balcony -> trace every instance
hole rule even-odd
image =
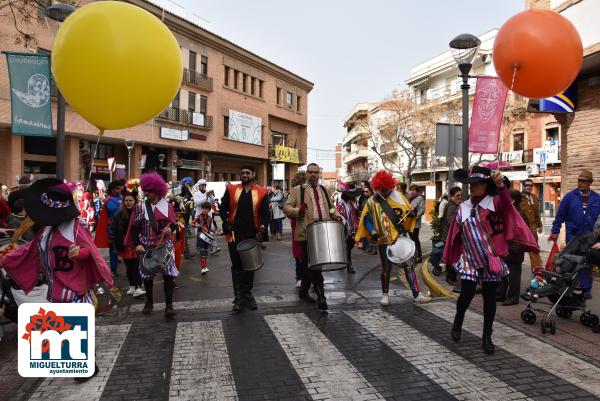
[[[171,122],[195,128],[204,129],[213,129],[213,117],[209,115],[199,113],[195,113],[191,111],[172,107],[169,107],[162,111],[155,119],[159,120]],[[194,118],[194,114],[196,114],[196,119]]]
[[[213,78],[211,78],[194,70],[191,70],[185,67],[183,77],[184,84],[185,83],[203,90],[211,92],[213,91]]]
[[[345,180],[346,182],[351,183],[362,181],[367,181],[371,178],[369,173],[366,171],[359,171],[357,172],[353,172],[347,176]]]
[[[343,158],[343,163],[346,164],[351,163],[359,159],[364,158],[368,158],[369,153],[368,149],[364,148],[355,148],[350,152],[346,153]]]
[[[398,151],[396,142],[387,142],[389,143],[384,143],[379,146],[379,154],[395,153]]]

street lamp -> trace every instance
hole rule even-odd
[[[133,140],[127,139],[129,140],[125,140],[125,144],[128,151],[128,167],[127,174],[129,180],[131,177],[131,168],[132,162],[131,157],[131,153],[134,147],[135,143]]]
[[[462,81],[461,90],[462,88],[462,164],[465,171],[469,171],[469,152],[468,129],[469,105],[468,92],[470,88],[468,81],[469,77],[469,73],[472,67],[472,63],[479,49],[481,43],[480,39],[473,35],[469,34],[461,34],[453,39],[449,44],[452,55],[461,73]],[[466,199],[468,195],[468,186],[462,189]]]
[[[273,155],[272,154],[269,158],[270,162],[272,166],[272,185],[275,180],[275,170],[278,159],[277,156]]]
[[[63,180],[65,173],[65,119],[66,103],[64,98],[57,87],[57,122],[56,145],[56,178]],[[59,22],[63,22],[76,8],[72,4],[56,3],[46,8],[46,16],[52,20]]]

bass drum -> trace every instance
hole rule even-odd
[[[308,251],[308,265],[309,269],[319,271],[331,271],[344,269],[348,267],[349,263],[346,251],[346,230],[344,224],[341,222],[333,221],[319,221],[311,223],[307,227]]]

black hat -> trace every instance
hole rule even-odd
[[[23,199],[24,195],[24,190],[20,189],[10,192],[10,193],[7,201],[10,209],[13,211],[15,202],[20,199]]]
[[[43,226],[55,226],[77,217],[80,213],[74,202],[73,196],[62,181],[54,178],[46,178],[36,182],[23,192],[23,196],[25,203],[25,208],[29,217],[37,223]]]
[[[459,169],[455,171],[453,175],[455,180],[464,184],[468,184],[482,182],[491,182],[491,170],[487,168],[479,166],[475,166],[468,172],[463,169]]]
[[[109,193],[117,187],[120,186],[122,187],[125,186],[125,181],[123,180],[116,180],[109,183],[107,190]]]

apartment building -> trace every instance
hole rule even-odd
[[[184,64],[181,88],[169,106],[152,120],[132,128],[105,132],[95,153],[96,130],[73,109],[67,106],[66,124],[65,177],[70,180],[86,179],[90,173],[93,179],[109,179],[107,158],[115,156],[117,167],[125,168],[129,160],[124,140],[135,142],[132,153],[132,176],[139,176],[142,172],[157,171],[167,180],[174,181],[189,176],[196,180],[202,178],[212,181],[237,180],[241,165],[250,164],[256,166],[259,184],[265,185],[275,178],[286,188],[299,165],[306,164],[308,95],[314,86],[310,81],[192,22],[145,0],[129,0],[134,4],[161,18],[179,42]],[[53,176],[56,172],[55,139],[12,135],[9,84],[6,61],[0,63],[0,147],[11,157],[0,158],[0,182],[13,185],[17,176],[32,172],[37,177]],[[36,18],[24,27],[35,35],[36,43],[15,42],[17,35],[10,15],[0,16],[0,34],[3,50],[30,52],[50,51],[58,23],[45,19],[41,10]],[[53,118],[56,129],[56,101],[53,97]],[[241,130],[241,121],[251,129]],[[92,165],[94,152],[97,156]]]

